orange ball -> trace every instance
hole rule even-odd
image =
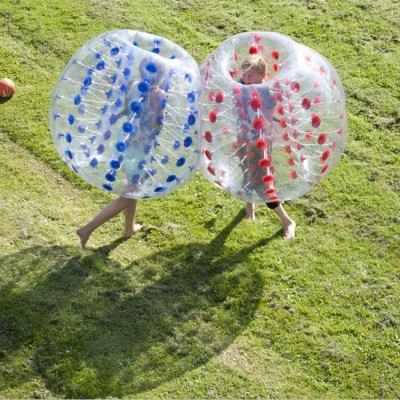
[[[16,88],[15,90],[15,85],[13,81],[12,80],[7,78],[2,78],[4,79],[0,79],[0,97],[7,98],[11,97],[14,95]]]

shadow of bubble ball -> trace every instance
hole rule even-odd
[[[196,170],[199,157],[198,143],[200,75],[197,63],[185,50],[169,40],[149,34],[132,30],[118,30],[105,33],[91,40],[80,49],[68,63],[55,87],[50,106],[49,119],[52,137],[58,151],[65,163],[88,183],[105,190],[125,197],[138,199],[160,197],[175,190],[189,180]]]
[[[309,191],[334,168],[343,153],[347,137],[347,124],[344,91],[338,75],[328,60],[314,50],[299,43],[282,34],[271,32],[247,32],[230,37],[204,61],[200,69],[203,81],[203,119],[200,149],[201,153],[200,170],[211,183],[244,201],[261,203],[295,199]],[[255,63],[264,81],[254,84],[241,80],[244,72],[249,70]]]

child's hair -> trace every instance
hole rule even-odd
[[[246,58],[242,63],[241,66],[242,70],[245,71],[249,69],[253,69],[254,70],[261,75],[266,76],[267,66],[265,59],[261,56],[262,55],[256,54]]]

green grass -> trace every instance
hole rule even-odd
[[[231,0],[118,1],[2,0],[0,11],[0,75],[13,79],[18,89],[13,98],[0,104],[0,398],[400,398],[399,276],[400,242],[400,70],[400,14],[397,1],[246,1],[239,4]],[[138,219],[146,228],[130,241],[119,240],[124,223],[120,215],[94,233],[87,251],[81,251],[74,231],[110,201],[110,196],[86,184],[62,163],[50,138],[47,116],[51,93],[62,69],[78,48],[97,34],[117,28],[131,28],[161,35],[186,48],[199,63],[226,38],[239,32],[255,30],[279,31],[323,53],[337,69],[348,97],[349,139],[343,158],[332,173],[305,196],[284,206],[298,223],[297,238],[284,243],[279,223],[266,207],[257,207],[257,220],[252,223],[243,220],[243,203],[210,186],[198,173],[185,187],[164,198],[139,203]]]

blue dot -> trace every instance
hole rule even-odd
[[[166,154],[161,160],[161,164],[165,164],[164,165],[168,163],[169,162],[169,158]]]
[[[103,189],[107,190],[105,191],[111,191],[109,192],[113,191],[113,189],[110,185],[104,184],[102,185]]]
[[[118,98],[114,103],[115,108],[120,108],[123,104],[123,100],[122,102],[121,98]]]
[[[189,83],[193,82],[192,81],[192,76],[188,73],[186,73],[185,76],[185,80]]]
[[[149,84],[147,82],[143,81],[142,81],[138,84],[138,88],[139,92],[144,93],[146,93],[149,89]]]
[[[152,49],[151,52],[156,53],[154,54],[159,54],[160,52],[160,48],[158,47],[156,47]]]
[[[106,61],[103,60],[99,61],[96,65],[96,69],[99,70],[103,70],[105,67],[105,62]]]
[[[141,160],[138,164],[138,168],[140,169],[144,169],[146,165],[146,160]]]
[[[79,105],[81,101],[81,97],[80,95],[76,95],[74,98],[74,103],[75,105]]]
[[[157,173],[157,169],[154,168],[150,170],[150,174],[151,176],[155,176]]]
[[[137,41],[133,41],[134,46],[139,47],[140,47],[138,42]]]
[[[127,146],[124,142],[120,141],[118,141],[115,146],[116,150],[119,152],[123,153],[127,150]]]
[[[80,124],[77,129],[78,129],[78,132],[81,133],[85,133],[86,129],[86,126],[84,124]]]
[[[137,114],[141,112],[142,108],[142,104],[138,101],[133,101],[130,105],[130,107],[132,111],[132,112],[137,113]]]
[[[110,182],[115,182],[116,180],[115,173],[114,171],[110,171],[112,172],[108,172],[105,176],[105,179]]]
[[[136,184],[138,183],[140,179],[140,175],[138,174],[136,174],[132,176],[130,180],[132,183]]]
[[[107,112],[108,108],[108,105],[107,104],[105,105],[104,106],[100,108],[101,112],[103,115]]]
[[[110,55],[113,56],[117,55],[119,53],[120,49],[117,47],[115,47],[110,50]]]
[[[87,87],[87,86],[91,85],[92,81],[92,80],[91,76],[88,76],[84,79],[83,84],[83,85]]]
[[[122,129],[125,133],[129,133],[134,132],[135,127],[134,126],[133,124],[127,121],[128,122],[124,122],[123,126],[122,124]]]
[[[106,147],[102,144],[100,144],[97,148],[97,152],[98,154],[102,154],[104,152],[105,148]]]
[[[164,115],[160,115],[158,116],[157,116],[156,120],[157,124],[162,125],[164,120]]]
[[[72,125],[74,124],[75,118],[73,114],[70,114],[67,119],[69,124]]]
[[[173,149],[176,150],[178,150],[179,149],[181,144],[179,140],[176,140],[173,145]]]
[[[175,59],[176,58],[176,54],[175,56],[174,54],[170,56],[170,59]]]
[[[95,52],[94,58],[96,59],[100,59],[102,56],[102,52],[100,51],[96,53]]]
[[[186,160],[184,157],[182,157],[178,159],[176,163],[176,166],[179,167],[183,166],[185,164]]]
[[[165,108],[167,104],[167,100],[166,98],[162,98],[160,101],[160,107],[161,109],[165,109]]]
[[[115,62],[118,68],[120,68],[122,63],[122,59],[117,59],[119,60],[115,60]]]
[[[169,175],[166,180],[168,183],[172,182],[176,180],[178,180],[176,175]]]
[[[188,133],[190,130],[190,125],[187,123],[186,122],[183,126],[182,130],[184,133]]]
[[[93,158],[90,162],[90,166],[94,168],[96,168],[98,164],[98,160],[95,158]]]
[[[189,103],[194,103],[196,98],[195,94],[192,90],[192,92],[189,92],[187,96],[187,99]]]
[[[131,69],[129,68],[125,68],[123,71],[123,72],[125,79],[128,79],[130,77],[131,73]]]
[[[188,138],[187,136],[184,140],[184,147],[186,147],[186,148],[191,146],[193,142],[193,139],[192,138],[188,136]]]
[[[104,122],[100,119],[101,120],[98,120],[95,124],[98,130],[99,129],[102,127],[103,123]]]
[[[126,84],[122,84],[120,87],[120,90],[122,94],[125,93],[127,89],[127,85]]]
[[[157,45],[160,45],[162,43],[162,39],[161,38],[157,38],[153,40],[153,43]]]
[[[118,119],[117,115],[113,114],[112,114],[109,119],[110,125],[111,125],[115,124],[118,120]]]
[[[110,130],[108,130],[104,132],[103,137],[104,140],[108,140],[111,136],[111,134],[112,134]]]
[[[111,168],[117,170],[121,167],[120,162],[117,160],[114,159],[109,162],[110,169]]]
[[[108,100],[109,98],[110,100],[110,96],[111,97],[113,93],[112,89],[110,89],[106,92],[105,93],[105,94]]]
[[[157,187],[154,191],[154,192],[158,193],[163,192],[166,190],[167,190],[167,188],[162,186]]]
[[[194,125],[196,121],[196,117],[192,114],[190,114],[188,118],[188,123],[191,127],[192,126]]]
[[[152,147],[152,145],[147,143],[147,145],[146,143],[143,147],[143,153],[147,155],[147,153],[148,155]]]
[[[117,78],[117,74],[115,74],[110,77],[111,81],[111,83],[115,84],[114,83],[116,82]]]
[[[97,137],[96,135],[93,135],[89,137],[89,140],[91,143],[92,144],[96,141]]]
[[[156,73],[158,69],[157,68],[156,64],[154,62],[151,62],[147,63],[145,67],[148,72],[152,73]]]
[[[67,143],[71,143],[72,139],[72,137],[70,133],[68,131],[65,135],[65,141],[66,139]]]
[[[84,104],[80,104],[78,107],[78,113],[83,114],[85,113],[85,106]]]
[[[65,153],[68,159],[69,157],[70,161],[73,157],[73,155],[71,151],[70,150],[66,150]]]

